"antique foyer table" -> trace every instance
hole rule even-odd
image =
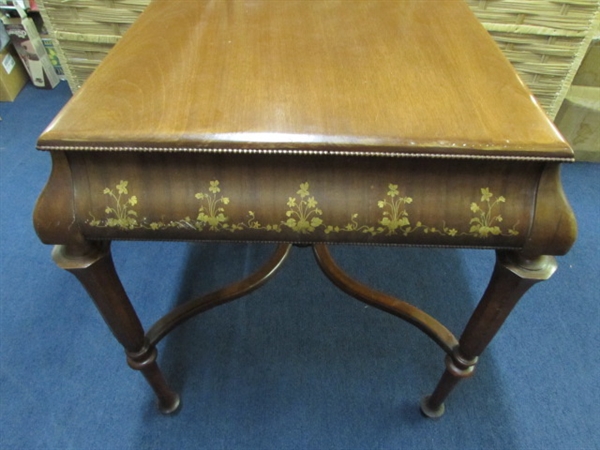
[[[478,358],[528,287],[551,276],[557,267],[553,255],[564,255],[574,242],[577,226],[558,179],[560,163],[573,160],[572,152],[483,28],[461,0],[424,1],[420,0],[210,1],[154,0],[39,139],[38,148],[49,151],[53,162],[52,174],[35,208],[34,225],[42,242],[56,245],[52,256],[58,265],[74,274],[86,288],[110,329],[125,349],[129,366],[142,372],[158,397],[161,410],[169,413],[179,406],[179,396],[168,386],[156,362],[156,344],[173,328],[199,313],[259,288],[280,266],[292,244],[312,245],[320,267],[337,286],[356,298],[410,322],[430,336],[446,353],[446,370],[434,392],[420,403],[423,413],[433,418],[443,414],[444,400],[458,381],[472,374]],[[402,245],[496,249],[497,261],[488,288],[459,339],[438,321],[409,304],[359,284],[337,268],[328,251],[328,243]],[[247,279],[180,306],[144,331],[113,267],[109,242],[119,239],[270,242],[280,243],[271,259]]]

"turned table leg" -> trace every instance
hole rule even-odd
[[[179,397],[168,385],[156,362],[157,352],[156,348],[148,344],[142,325],[121,283],[114,267],[108,242],[102,243],[89,243],[79,246],[56,246],[53,251],[52,256],[57,265],[75,275],[87,291],[115,337],[123,346],[127,355],[127,360],[130,367],[141,372],[157,395],[160,409],[163,413],[172,413],[178,408],[180,402]]]
[[[439,417],[444,413],[444,401],[459,381],[472,375],[478,358],[493,338],[523,294],[536,283],[550,278],[557,268],[556,260],[550,256],[542,256],[532,259],[528,259],[515,252],[498,251],[495,268],[487,288],[461,336],[458,347],[454,349],[452,356],[446,356],[446,369],[434,392],[421,401],[421,410],[426,416],[434,418]]]

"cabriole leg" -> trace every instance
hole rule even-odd
[[[141,372],[157,395],[159,403],[159,409],[166,414],[173,412],[178,408],[180,402],[179,397],[168,385],[156,362],[157,351],[155,347],[149,345],[144,336],[144,331],[140,321],[121,283],[114,267],[110,250],[110,243],[106,242],[98,243],[89,242],[83,245],[71,246],[56,246],[53,251],[53,258],[57,265],[75,275],[87,291],[103,318],[115,337],[123,346],[127,355],[127,360],[130,367]]]
[[[421,403],[421,410],[426,416],[434,418],[441,416],[444,411],[444,401],[459,381],[472,375],[478,357],[484,350],[498,331],[523,294],[536,283],[550,278],[557,268],[556,259],[551,256],[541,256],[530,259],[516,252],[498,251],[495,268],[487,288],[466,327],[452,356],[446,358],[446,370],[432,395],[425,397]]]

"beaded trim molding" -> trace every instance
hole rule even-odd
[[[567,163],[576,161],[574,157],[559,157],[507,155],[484,155],[437,153],[385,152],[352,151],[336,150],[280,149],[252,149],[230,148],[206,148],[184,147],[179,148],[167,147],[149,147],[133,146],[129,147],[95,146],[43,146],[37,146],[37,150],[50,151],[89,151],[112,152],[125,151],[134,152],[181,153],[240,154],[285,155],[316,156],[338,156],[404,158],[454,159],[489,160],[541,161],[550,162],[563,162]]]

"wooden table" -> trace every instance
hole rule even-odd
[[[421,409],[430,418],[443,414],[445,398],[458,381],[471,375],[478,358],[527,288],[551,276],[557,266],[552,255],[564,255],[574,242],[577,226],[558,179],[560,163],[573,160],[572,152],[483,28],[462,1],[220,1],[155,0],[38,140],[38,149],[50,151],[54,170],[35,208],[34,225],[42,242],[56,245],[53,255],[59,266],[73,273],[86,288],[113,333],[126,350],[129,366],[142,372],[158,396],[161,410],[171,412],[179,406],[179,396],[169,388],[156,363],[156,344],[174,327],[203,311],[254,290],[271,277],[287,255],[291,244],[312,245],[319,265],[334,283],[351,295],[414,324],[432,338],[446,353],[446,370],[433,394],[422,401]],[[497,250],[497,262],[489,286],[460,338],[456,338],[440,322],[407,303],[361,285],[339,270],[328,252],[327,243],[470,247]],[[110,241],[118,239],[271,242],[280,243],[273,257],[250,278],[176,308],[145,332],[117,276],[110,255]]]

